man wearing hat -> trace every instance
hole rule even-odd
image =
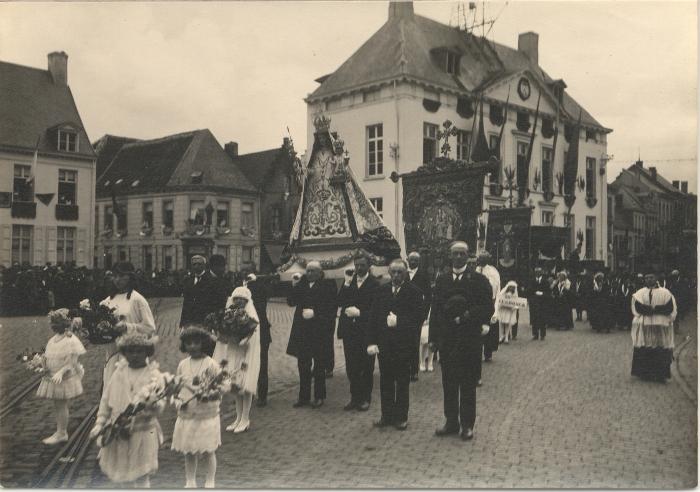
[[[207,315],[220,309],[225,308],[221,301],[221,293],[219,288],[219,284],[207,268],[207,263],[206,258],[200,255],[194,255],[191,259],[190,263],[191,267],[191,275],[185,279],[183,291],[183,303],[180,321],[180,327],[192,324],[203,324]]]
[[[482,336],[488,332],[488,326],[494,311],[491,286],[486,277],[468,268],[467,262],[469,249],[467,244],[460,241],[451,245],[449,255],[452,266],[452,271],[438,277],[434,291],[431,310],[429,339],[432,346],[440,350],[442,365],[442,379],[444,398],[445,425],[436,430],[436,435],[441,437],[461,433],[462,440],[472,440],[476,414],[476,389],[480,371],[482,351]]]
[[[547,303],[551,296],[550,285],[541,267],[536,267],[534,271],[534,277],[531,282],[528,292],[528,302],[529,306],[533,340],[539,340],[544,341],[546,334],[546,324],[545,311],[547,308]]]

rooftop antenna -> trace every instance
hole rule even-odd
[[[464,2],[460,2],[457,7],[458,27],[460,30],[470,34],[475,34],[478,28],[481,28],[483,37],[487,36],[486,28],[488,25],[490,31],[496,19],[487,19],[485,13],[485,1],[482,0],[481,4],[481,22],[477,21],[478,10],[479,10],[477,2],[473,1],[468,2],[468,9]]]

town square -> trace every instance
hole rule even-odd
[[[673,489],[697,487],[697,6],[692,2],[318,2],[53,3],[0,5],[0,481],[6,488],[534,488]]]

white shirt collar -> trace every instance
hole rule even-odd
[[[453,275],[462,275],[465,273],[467,269],[467,265],[466,265],[460,269],[453,269],[452,271]]]
[[[369,271],[368,273],[363,276],[364,277],[357,276],[357,283],[358,287],[362,285],[367,279],[369,275]]]

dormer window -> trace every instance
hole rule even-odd
[[[201,184],[202,182],[202,177],[203,175],[201,171],[196,171],[191,174],[190,179],[191,177],[191,184]]]
[[[58,132],[58,150],[68,152],[77,152],[78,148],[78,136],[76,132],[64,129],[60,129]]]
[[[454,75],[458,74],[459,60],[459,56],[453,52],[447,51],[446,56],[446,72],[450,74],[454,74]]]
[[[442,70],[449,74],[455,75],[459,74],[460,53],[456,50],[445,47],[438,47],[440,48],[435,48],[430,51],[433,63]]]

